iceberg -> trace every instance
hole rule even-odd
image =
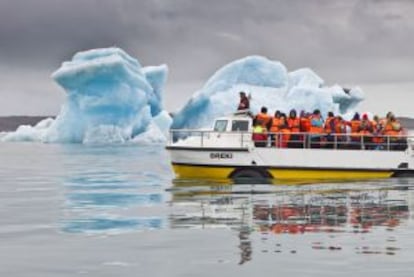
[[[172,129],[189,128],[201,128],[210,127],[215,117],[231,114],[236,110],[238,104],[240,91],[246,91],[250,96],[250,110],[257,114],[262,106],[266,106],[271,114],[278,110],[287,113],[292,109],[311,112],[315,109],[320,109],[324,116],[330,111],[346,116],[352,114],[356,105],[364,99],[364,94],[360,88],[344,89],[338,85],[326,86],[324,80],[308,67],[289,72],[281,62],[273,61],[261,56],[249,56],[230,63],[218,70],[206,83],[202,89],[194,93],[185,106],[174,115]]]
[[[53,73],[52,78],[66,91],[66,100],[59,114],[55,120],[49,119],[33,127],[29,126],[21,126],[15,132],[6,134],[0,138],[4,141],[32,141],[74,143],[121,143],[132,140],[139,136],[149,137],[153,140],[158,141],[166,140],[165,133],[169,128],[172,121],[168,113],[162,110],[162,96],[165,83],[167,79],[168,70],[167,65],[142,67],[138,61],[119,48],[103,48],[76,53],[71,60],[63,63],[61,67]],[[163,137],[152,138],[154,135]]]

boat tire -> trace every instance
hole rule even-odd
[[[239,168],[241,169],[237,169],[231,173],[230,178],[233,179],[265,179],[272,178],[266,170],[247,168]]]

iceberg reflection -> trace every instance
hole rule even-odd
[[[139,218],[125,219],[93,218],[88,219],[78,219],[72,220],[66,223],[63,228],[63,232],[73,233],[96,232],[120,232],[130,230],[139,230],[156,229],[160,229],[163,224],[163,220],[160,218]]]

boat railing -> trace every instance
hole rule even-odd
[[[236,147],[247,148],[251,146],[260,147],[289,148],[301,148],[305,149],[312,148],[346,150],[371,150],[394,151],[405,151],[410,144],[414,148],[414,136],[404,135],[394,135],[350,134],[304,133],[302,132],[294,133],[290,132],[288,133],[278,132],[276,133],[268,132],[264,134],[262,139],[254,138],[252,131],[223,131],[183,129],[174,129],[170,131],[169,145],[173,145],[180,141],[186,142],[186,146],[190,145],[193,147]]]

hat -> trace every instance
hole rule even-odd
[[[367,114],[363,114],[362,118],[363,120],[367,120],[368,119],[368,115]]]

